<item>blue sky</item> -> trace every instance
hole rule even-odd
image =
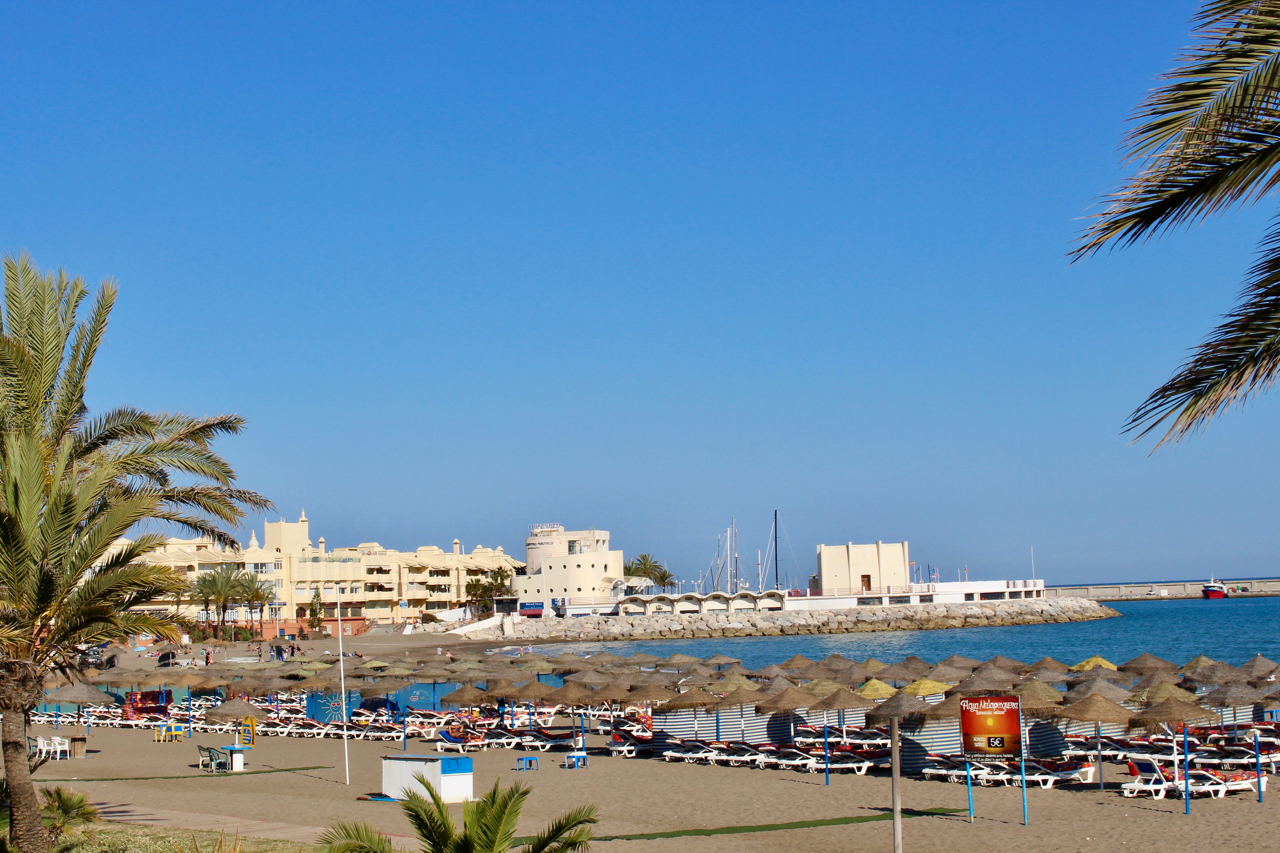
[[[648,3],[113,6],[39,4],[8,8],[0,140],[0,247],[90,278],[117,277],[123,293],[92,392],[93,404],[244,414],[250,430],[224,446],[246,485],[267,494],[291,520],[303,508],[331,547],[374,541],[401,549],[460,540],[521,552],[528,523],[611,529],[615,547],[658,554],[679,576],[694,577],[713,559],[717,533],[737,516],[745,563],[764,545],[774,507],[782,512],[784,572],[811,573],[815,544],[910,539],[914,560],[989,578],[1026,576],[1031,545],[1049,581],[1274,573],[1277,400],[1264,398],[1183,445],[1151,455],[1119,432],[1127,415],[1231,306],[1270,208],[1242,211],[1166,239],[1069,267],[1064,256],[1096,199],[1123,177],[1117,153],[1127,115],[1187,41],[1191,2],[1068,2],[956,4]]]

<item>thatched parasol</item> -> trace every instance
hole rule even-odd
[[[1201,654],[1192,659],[1178,669],[1178,674],[1186,674],[1218,662],[1213,659]]]
[[[700,663],[701,659],[682,653],[674,653],[661,662],[664,665],[669,667],[682,668],[696,663]]]
[[[759,685],[747,678],[740,675],[734,674],[722,678],[715,683],[715,690],[726,693],[741,688],[754,691],[759,689]]]
[[[807,682],[797,688],[801,691],[820,698],[827,696],[834,692],[845,689],[844,686],[830,679],[822,678]]]
[[[57,689],[42,700],[46,703],[74,705],[80,707],[91,705],[101,705],[114,704],[114,699],[93,686],[77,681]]]
[[[929,679],[923,678],[908,685],[902,689],[902,692],[919,697],[944,694],[949,689],[950,685]]]
[[[797,686],[791,681],[782,677],[776,677],[760,687],[761,692],[775,694],[780,693],[792,687]]]
[[[938,662],[938,666],[946,666],[952,668],[972,671],[978,667],[983,662],[957,654],[953,654]]]
[[[721,666],[741,663],[741,659],[731,658],[721,654],[717,654],[705,660],[705,663],[712,666]]]
[[[1027,680],[1015,686],[1012,692],[1024,700],[1033,697],[1042,701],[1057,704],[1063,702],[1063,694],[1044,683],[1037,680]]]
[[[541,701],[556,689],[547,684],[533,680],[509,692],[506,697],[513,700],[526,702]]]
[[[1000,680],[994,680],[975,674],[946,691],[948,695],[953,694],[965,695],[992,694],[1000,693],[1009,691],[1011,684]]]
[[[1131,698],[1131,702],[1149,707],[1154,706],[1168,699],[1175,699],[1191,703],[1195,702],[1195,694],[1182,689],[1166,682],[1162,682],[1136,693]]]
[[[1065,694],[1063,701],[1069,703],[1076,703],[1092,696],[1099,695],[1117,703],[1129,699],[1132,693],[1107,680],[1093,680],[1073,688]]]
[[[1032,670],[1043,669],[1048,669],[1060,672],[1068,672],[1070,668],[1065,664],[1051,657],[1045,657],[1027,666],[1027,668]]]
[[[266,720],[270,715],[265,711],[240,699],[231,699],[204,713],[207,719],[222,719],[227,720],[231,719],[238,720],[248,716],[258,720]]]
[[[785,677],[790,674],[781,667],[773,664],[753,671],[752,670],[751,675],[756,678],[769,679],[780,677]]]
[[[755,709],[758,714],[767,714],[785,711],[792,711],[803,708],[810,708],[818,701],[816,697],[795,688],[790,688],[784,692],[770,696],[756,705]]]
[[[842,689],[828,695],[810,707],[809,711],[835,711],[869,709],[875,707],[875,703],[847,689]]]
[[[981,666],[993,666],[1016,673],[1024,669],[1028,668],[1028,664],[1002,655],[998,655],[984,662]]]
[[[740,687],[722,698],[718,704],[721,707],[727,707],[743,705],[753,705],[759,702],[762,694],[756,690],[752,690],[748,688]]]
[[[922,678],[953,685],[958,683],[971,675],[972,670],[948,666],[943,664],[939,664],[923,674]]]
[[[1226,708],[1256,704],[1264,700],[1264,695],[1259,691],[1244,684],[1233,683],[1221,686],[1205,695],[1201,698],[1201,702],[1208,707]]]
[[[910,716],[923,715],[931,706],[922,700],[904,693],[900,692],[866,713],[867,724],[872,727],[888,721]]]
[[[591,704],[592,700],[592,691],[587,687],[578,684],[568,683],[557,689],[552,690],[539,700],[548,705],[562,705],[570,707],[576,707]]]
[[[1103,680],[1124,686],[1130,684],[1135,680],[1133,674],[1110,670],[1103,667],[1096,667],[1085,671],[1069,675],[1065,683],[1074,686],[1097,680]]]
[[[986,663],[973,671],[970,678],[977,678],[1010,686],[1017,682],[1020,678],[1018,671],[1005,667],[1001,667],[991,663]]]
[[[642,666],[655,664],[661,662],[662,659],[652,654],[642,652],[638,652],[627,657],[626,660],[631,663]]]
[[[487,692],[470,685],[465,685],[439,698],[439,702],[461,706],[469,706],[484,702],[492,697]]]
[[[873,673],[885,668],[888,664],[871,657],[860,663],[860,665],[867,670]]]
[[[933,664],[915,655],[909,655],[899,663],[911,669],[920,675],[926,672],[933,667]]]
[[[630,695],[627,689],[619,684],[611,683],[603,686],[593,692],[591,696],[593,702],[611,704],[624,703],[630,699]]]
[[[1246,674],[1249,679],[1256,679],[1264,677],[1275,672],[1280,666],[1276,662],[1264,657],[1259,653],[1247,662],[1239,667],[1240,671]]]
[[[1205,685],[1220,685],[1232,683],[1242,683],[1248,681],[1249,677],[1242,671],[1225,663],[1217,662],[1185,674],[1185,680]]]
[[[801,654],[797,654],[778,665],[788,670],[798,669],[816,662]]]
[[[875,679],[897,686],[905,685],[917,680],[920,674],[913,667],[909,667],[902,663],[898,663],[887,666],[875,673]]]
[[[722,676],[733,675],[749,676],[751,671],[739,663],[735,663],[718,670]]]
[[[1177,664],[1147,653],[1143,654],[1119,666],[1118,671],[1135,675],[1148,675],[1155,672],[1175,672],[1178,668]]]
[[[873,678],[857,688],[854,692],[866,699],[875,700],[886,700],[895,695],[898,691],[894,688],[877,679]]]
[[[1053,716],[1059,706],[1056,703],[1042,699],[1036,696],[1024,696],[1020,697],[1020,707],[1024,717],[1048,717]]]
[[[720,698],[706,691],[694,689],[681,693],[664,703],[663,710],[667,711],[694,708],[707,708],[720,705]]]
[[[790,672],[790,678],[808,679],[829,678],[834,675],[834,671],[823,665],[818,663],[813,663]]]
[[[1148,689],[1162,683],[1176,685],[1180,683],[1182,678],[1174,672],[1161,671],[1157,671],[1146,675],[1139,679],[1131,688],[1136,691]]]
[[[1076,672],[1087,670],[1100,666],[1114,671],[1118,669],[1116,665],[1098,655],[1094,655],[1069,668]]]
[[[644,685],[631,692],[629,696],[629,701],[634,702],[664,702],[673,699],[677,694],[673,691],[657,685]]]
[[[1130,725],[1157,725],[1167,723],[1206,722],[1215,720],[1217,715],[1192,703],[1174,699],[1166,699],[1158,704],[1135,714],[1129,720]]]
[[[602,685],[610,683],[613,679],[609,676],[595,669],[586,669],[564,677],[565,683],[576,683],[584,685]]]
[[[856,662],[837,653],[832,653],[818,663],[833,669],[843,668],[856,663]]]

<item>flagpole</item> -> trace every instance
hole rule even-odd
[[[345,687],[345,659],[343,651],[343,638],[341,604],[341,587],[335,582],[335,588],[337,596],[337,614],[338,628],[341,701],[343,728],[343,740],[346,783],[349,787],[350,781],[348,744],[347,739],[347,693]]]

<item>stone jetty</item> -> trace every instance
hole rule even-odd
[[[731,615],[722,611],[705,613],[527,619],[464,633],[468,639],[521,641],[562,639],[568,641],[620,641],[760,636],[833,634],[904,630],[933,630],[968,627],[993,627],[1097,620],[1121,615],[1115,610],[1085,598],[1055,598],[1024,601],[999,601],[883,607],[865,607],[837,610],[736,611]],[[430,633],[444,633],[452,627],[445,624],[421,626]]]

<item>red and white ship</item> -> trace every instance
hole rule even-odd
[[[1212,580],[1202,586],[1202,595],[1204,599],[1224,599],[1229,597],[1226,585],[1215,580]]]

